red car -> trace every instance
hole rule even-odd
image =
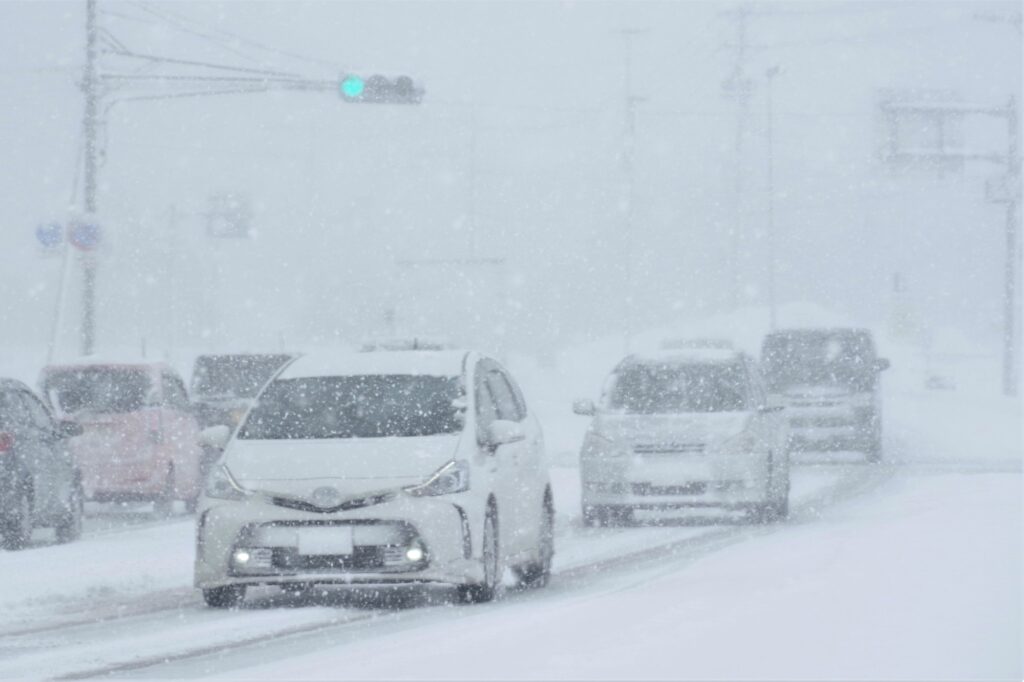
[[[161,363],[85,364],[49,366],[43,369],[40,380],[41,393],[59,417],[82,425],[83,434],[69,442],[69,446],[82,475],[83,490],[87,499],[100,502],[121,501],[153,501],[156,512],[169,513],[175,500],[183,500],[188,510],[194,510],[202,484],[200,469],[202,449],[198,442],[199,428],[183,382],[173,369]]]

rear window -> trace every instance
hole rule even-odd
[[[455,377],[408,375],[368,375],[357,376],[280,379],[271,383],[260,397],[238,435],[239,439],[319,439],[342,438],[409,437],[454,433],[461,429],[461,421],[453,402],[461,393],[459,380]]]
[[[637,414],[734,411],[746,409],[748,403],[745,374],[742,366],[735,364],[648,364],[632,365],[621,369],[616,373],[608,398],[609,408]]]
[[[800,385],[838,385],[857,390],[870,390],[875,380],[876,369],[874,345],[869,334],[853,331],[808,330],[773,334],[765,338],[762,350],[762,361],[770,388],[777,391]]]
[[[192,391],[195,396],[210,397],[253,398],[266,383],[291,356],[283,355],[238,355],[202,356],[197,359],[194,367],[192,381]]]
[[[59,414],[70,415],[85,412],[106,414],[113,413],[126,413],[138,410],[146,404],[151,387],[149,373],[139,368],[84,367],[49,372],[44,380],[43,391],[53,407]]]

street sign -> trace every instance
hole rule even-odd
[[[989,178],[986,183],[986,197],[989,202],[996,203],[1002,203],[1019,202],[1021,197],[1020,176],[1001,175]]]
[[[101,232],[98,224],[81,221],[73,221],[68,228],[68,239],[71,244],[77,248],[84,251],[89,251],[95,249],[99,244],[101,240]]]
[[[54,249],[62,243],[64,230],[62,225],[55,223],[48,223],[44,224],[40,224],[36,227],[35,232],[36,237],[40,244],[46,249]]]

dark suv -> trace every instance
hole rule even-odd
[[[66,446],[66,439],[82,433],[81,427],[72,423],[55,421],[48,409],[24,383],[8,379],[0,379],[0,541],[5,549],[22,549],[28,544],[34,527],[55,526],[57,542],[69,542],[79,538],[82,530],[83,496],[81,477]]]
[[[878,358],[871,333],[864,329],[841,328],[783,330],[770,333],[763,341],[762,360],[770,391],[784,396],[790,423],[792,444],[796,447],[820,447],[832,449],[853,449],[865,452],[870,461],[879,461],[882,455],[882,410],[879,386],[879,373],[889,367],[889,360]]]
[[[200,428],[218,425],[227,425],[233,430],[252,404],[263,386],[273,378],[281,367],[293,357],[288,354],[267,354],[240,353],[234,354],[201,355],[195,361],[191,383],[191,392]]]

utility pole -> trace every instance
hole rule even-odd
[[[774,79],[782,70],[777,64],[766,70],[767,142],[767,197],[768,201],[767,212],[768,289],[769,315],[769,326],[772,331],[777,329],[776,267],[776,240],[774,220],[774,154],[773,89]]]
[[[740,246],[744,230],[743,217],[743,201],[745,186],[743,156],[749,121],[749,105],[753,88],[752,81],[746,75],[745,70],[749,47],[747,25],[751,10],[747,4],[742,3],[726,14],[734,21],[735,35],[733,44],[734,58],[732,70],[729,75],[722,83],[723,95],[736,100],[735,161],[733,231],[731,237],[731,263],[732,267],[730,292],[732,307],[738,307],[742,293],[742,271]]]
[[[98,99],[96,69],[97,38],[98,34],[96,0],[86,0],[86,62],[82,86],[85,94],[85,104],[83,120],[84,154],[84,196],[85,220],[95,222],[97,209],[97,119]],[[94,351],[95,339],[96,258],[93,250],[88,250],[81,255],[83,279],[82,298],[82,321],[80,331],[80,351],[83,356],[91,355]]]
[[[633,94],[632,69],[632,60],[633,38],[646,33],[648,29],[624,29],[620,31],[624,43],[624,87],[625,119],[622,162],[625,179],[625,189],[623,201],[624,224],[623,229],[624,288],[623,295],[625,328],[624,333],[624,344],[626,354],[630,349],[630,339],[633,329],[633,311],[635,307],[633,279],[633,235],[635,192],[635,177],[636,105],[644,99]]]
[[[1020,258],[1020,249],[1018,239],[1020,188],[1019,118],[1016,99],[1011,96],[1006,109],[1008,133],[1007,168],[1007,208],[1005,234],[1006,242],[1006,260],[1005,264],[1003,390],[1004,395],[1011,396],[1017,395],[1019,379],[1019,341],[1017,312],[1018,304],[1018,266]]]

